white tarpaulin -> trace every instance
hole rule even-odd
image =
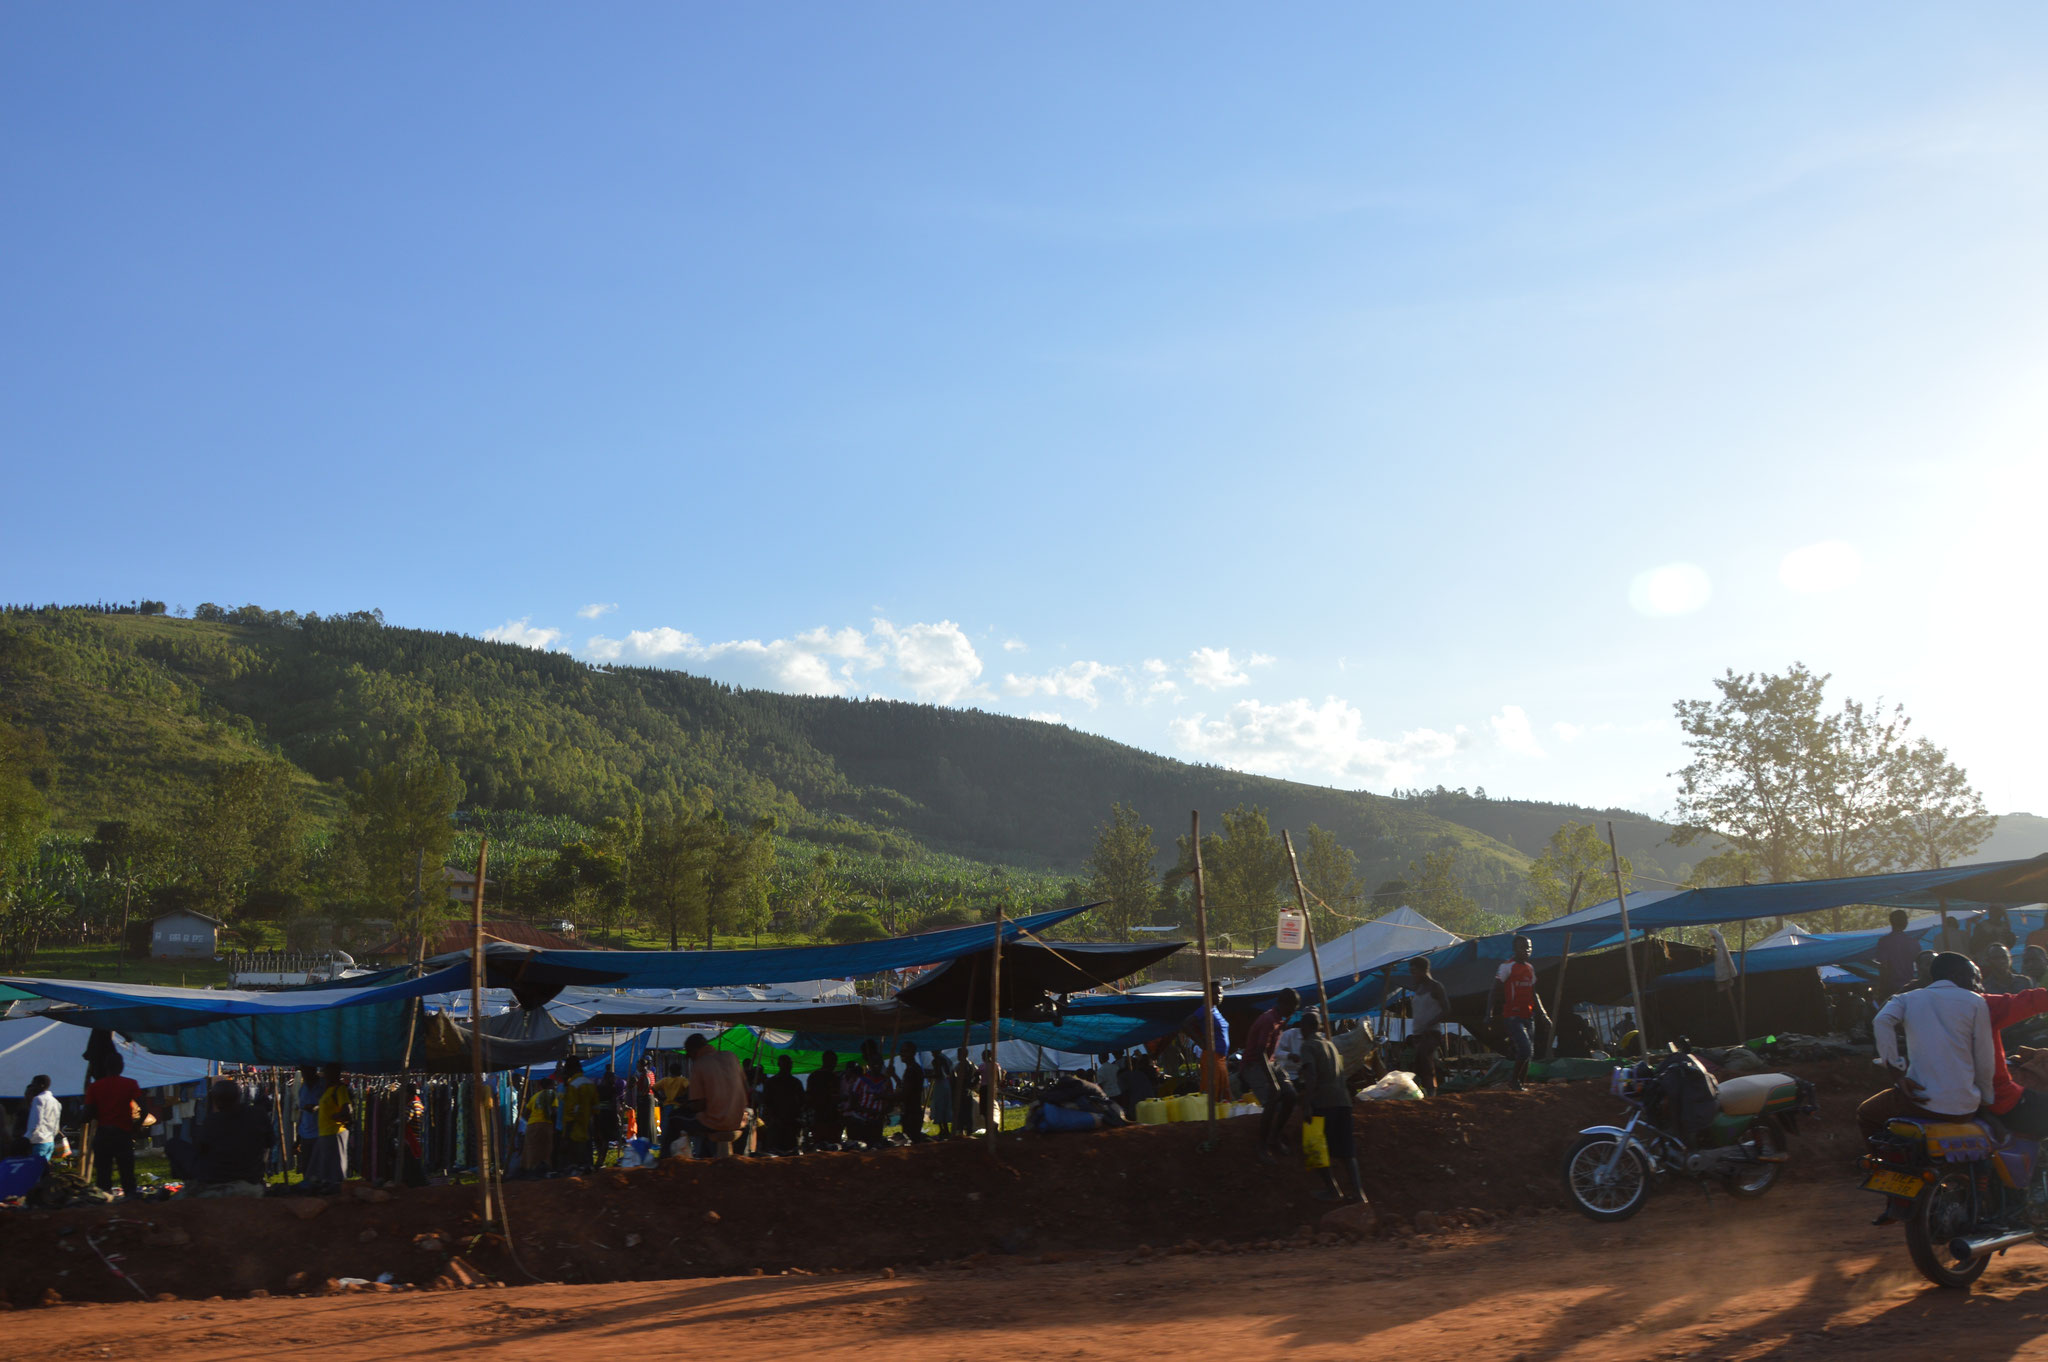
[[[83,1027],[37,1017],[0,1021],[0,1092],[12,1097],[21,1094],[35,1075],[49,1075],[54,1093],[61,1097],[82,1096],[85,1086],[86,1065],[83,1054],[91,1032]],[[158,1056],[116,1035],[115,1044],[124,1061],[124,1072],[146,1090],[206,1080],[212,1066],[204,1059]]]
[[[1365,972],[1405,957],[1422,955],[1456,943],[1461,939],[1405,905],[1318,947],[1324,979],[1333,991]],[[1261,992],[1286,987],[1300,989],[1313,988],[1316,975],[1313,961],[1306,953],[1246,983],[1245,988]]]

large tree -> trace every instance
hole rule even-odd
[[[1282,881],[1289,876],[1285,850],[1280,837],[1272,832],[1264,810],[1241,805],[1223,815],[1223,834],[1206,834],[1202,841],[1205,900],[1212,938],[1219,934],[1241,935],[1254,942],[1261,932],[1270,936],[1276,923]],[[1181,838],[1184,859],[1186,838]]]
[[[454,912],[441,875],[455,837],[453,815],[465,788],[454,768],[420,740],[407,743],[393,760],[361,773],[350,796],[344,831],[345,853],[342,878],[361,906],[393,917],[410,954],[416,954],[421,944]]]
[[[1153,866],[1158,853],[1151,826],[1144,823],[1134,809],[1119,803],[1113,804],[1110,820],[1098,828],[1093,852],[1086,863],[1092,897],[1105,901],[1093,914],[1112,939],[1129,939],[1131,928],[1147,921],[1155,906],[1159,880]]]
[[[1494,930],[1494,924],[1468,892],[1457,870],[1458,851],[1452,846],[1444,846],[1425,854],[1421,861],[1409,863],[1405,877],[1407,886],[1406,903],[1439,926],[1467,936]]]
[[[1784,675],[1727,673],[1716,681],[1718,699],[1679,701],[1675,707],[1692,759],[1679,773],[1677,845],[1712,838],[1725,844],[1711,859],[1714,879],[1736,873],[1772,881],[1852,876],[1953,861],[1978,847],[1992,826],[1965,774],[1931,743],[1908,741],[1909,720],[1900,706],[1868,705],[1850,699],[1831,711],[1824,700],[1827,678],[1795,663]],[[1844,926],[1843,913],[1836,909],[1832,925]]]
[[[1568,821],[1551,836],[1543,853],[1532,863],[1529,873],[1528,921],[1545,921],[1610,898],[1615,890],[1609,845],[1592,824]],[[1625,856],[1619,860],[1624,889],[1630,885],[1632,867]]]
[[[710,811],[710,791],[699,788],[683,799],[665,798],[657,802],[646,818],[634,870],[632,886],[634,902],[643,916],[667,934],[670,950],[679,949],[682,936],[704,920],[707,890],[706,871],[714,853],[705,816]]]
[[[1365,887],[1357,875],[1357,856],[1340,842],[1334,833],[1311,823],[1297,851],[1301,876],[1310,896],[1310,913],[1317,941],[1326,943],[1350,928],[1350,920],[1364,917],[1367,898]]]
[[[277,761],[248,761],[225,766],[215,772],[203,800],[186,819],[178,836],[193,907],[223,920],[232,919],[255,890],[289,893],[300,887],[306,862],[305,825],[293,769]]]

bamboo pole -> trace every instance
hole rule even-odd
[[[1283,843],[1287,852],[1297,901],[1302,914],[1317,987],[1318,1011],[1325,1037],[1332,1035],[1324,977],[1320,965],[1319,950],[1295,851],[1288,831],[1283,828]]]
[[[1735,1042],[1739,1045],[1747,1045],[1746,994],[1747,918],[1739,922],[1739,936],[1740,944],[1738,966],[1738,976],[1736,988],[1738,1035]]]
[[[1647,1058],[1647,1019],[1635,960],[1625,891],[1620,874],[1612,820],[1607,825],[1612,871],[1617,894],[1623,937],[1622,946],[1629,979],[1635,1014],[1636,1031],[1640,1058]]]
[[[999,1088],[1000,1063],[999,1059],[1001,959],[1005,917],[1003,905],[999,901],[991,957],[990,1032],[988,1050],[988,1073],[984,1083],[988,1130],[988,1150],[994,1156],[1002,1122],[1002,1109]]]
[[[479,843],[475,888],[472,904],[473,941],[470,1020],[472,1032],[471,1052],[477,1159],[483,1222],[489,1225],[494,1219],[490,1168],[492,1143],[488,1126],[490,1107],[483,1085],[484,1061],[482,1001],[485,972],[485,937],[483,916],[488,843],[487,837]]]
[[[1199,1007],[1204,1037],[1204,1046],[1199,1077],[1207,1099],[1208,1144],[1213,1146],[1217,1136],[1216,1102],[1212,1084],[1208,1083],[1208,1069],[1218,1044],[1212,999],[1212,978],[1206,921],[1206,905],[1200,843],[1199,810],[1192,812],[1193,886],[1202,980],[1202,989]]]
[[[423,848],[416,853],[415,887],[409,903],[416,937],[416,949],[412,977],[417,978],[423,974],[425,939],[422,893],[423,865]],[[409,1073],[418,1023],[423,1009],[422,999],[414,997],[408,1010],[407,1036],[401,1069]]]
[[[1551,1031],[1547,1053],[1547,1059],[1555,1059],[1559,1019],[1564,1015],[1565,979],[1571,955],[1572,932],[1568,930],[1565,936],[1553,1006],[1551,1014]],[[1576,904],[1584,879],[1584,870],[1577,871],[1569,894],[1565,917],[1569,918],[1576,909]]]

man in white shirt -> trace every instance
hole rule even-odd
[[[1993,1101],[1998,1039],[1981,992],[1981,976],[1976,965],[1960,953],[1944,952],[1934,957],[1928,986],[1893,995],[1878,1012],[1874,1024],[1876,1049],[1884,1065],[1898,1076],[1894,1086],[1867,1099],[1858,1109],[1858,1123],[1866,1136],[1883,1132],[1890,1119],[1900,1116],[1966,1119]],[[1900,1054],[1900,1031],[1904,1031],[1905,1055]]]

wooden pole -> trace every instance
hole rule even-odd
[[[988,1050],[988,1075],[985,1081],[985,1101],[988,1123],[988,1147],[992,1156],[995,1152],[1002,1121],[1002,1108],[999,1087],[1000,1064],[998,1053],[1000,1034],[1000,994],[1002,949],[1005,915],[1003,906],[999,901],[991,957],[990,1032]]]
[[[1747,1036],[1746,1015],[1746,992],[1747,918],[1739,923],[1739,936],[1740,944],[1738,966],[1738,977],[1736,989],[1738,1034],[1736,1041],[1737,1045],[1746,1045]]]
[[[1551,1032],[1546,1058],[1555,1059],[1559,1021],[1564,1014],[1565,978],[1571,956],[1572,932],[1568,930],[1565,937],[1551,1017]],[[1576,904],[1584,879],[1584,870],[1576,873],[1568,898],[1567,909],[1563,916],[1568,917],[1576,910]]]
[[[423,974],[425,939],[423,914],[423,848],[416,853],[415,887],[409,903],[416,942],[415,960],[412,977],[417,978]],[[401,1070],[409,1072],[418,1023],[423,1009],[423,1001],[415,996],[408,1011],[407,1035]]]
[[[1612,821],[1607,824],[1612,873],[1617,894],[1623,937],[1622,946],[1630,984],[1635,1016],[1636,1030],[1640,1057],[1647,1058],[1647,1021],[1633,949],[1626,897],[1620,873]]]
[[[488,842],[486,837],[479,844],[475,887],[472,906],[473,940],[471,1001],[473,1104],[475,1115],[476,1145],[483,1220],[487,1225],[494,1220],[490,1168],[492,1143],[487,1125],[490,1107],[484,1091],[483,996],[485,973],[484,905]]]
[[[1199,810],[1192,812],[1193,884],[1202,980],[1202,991],[1199,1005],[1204,1037],[1204,1046],[1199,1077],[1207,1099],[1208,1142],[1213,1146],[1217,1135],[1217,1119],[1215,1093],[1208,1079],[1208,1070],[1218,1045],[1212,1000],[1212,977],[1206,922],[1206,906],[1200,843]]]
[[[1317,987],[1318,1012],[1321,1019],[1323,1032],[1326,1037],[1332,1035],[1324,978],[1320,965],[1319,950],[1295,851],[1288,831],[1283,828],[1283,843],[1287,852],[1298,905],[1302,914]]]

